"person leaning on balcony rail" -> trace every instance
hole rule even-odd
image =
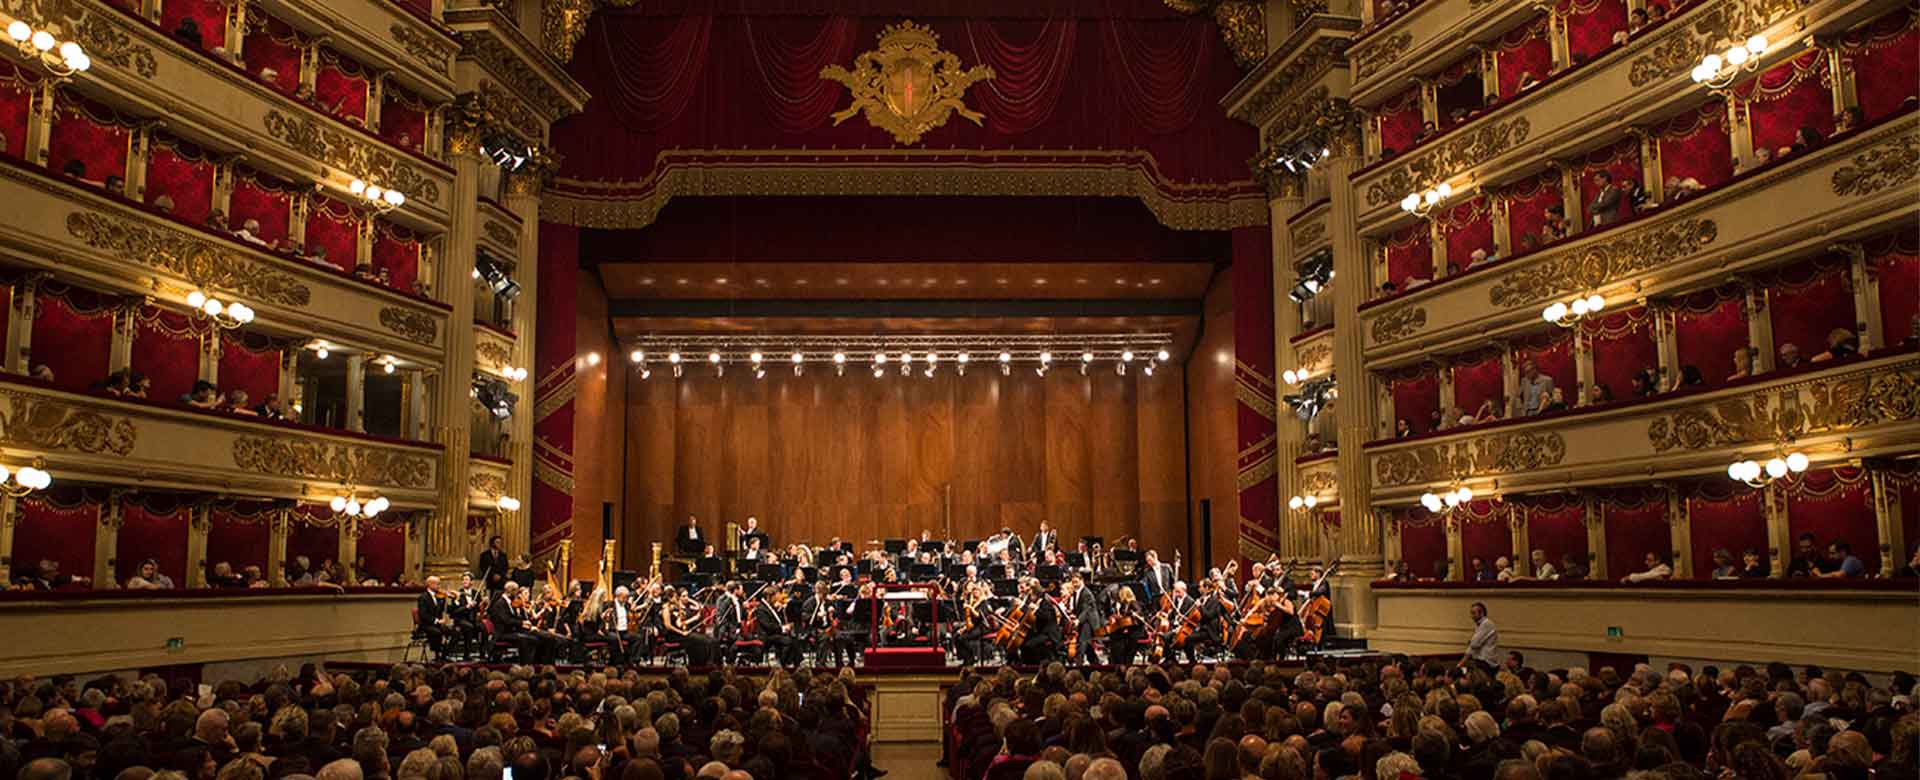
[[[168,576],[159,572],[156,559],[149,558],[141,562],[138,572],[125,583],[124,588],[131,590],[159,590],[172,589],[176,586]]]
[[[1635,583],[1670,579],[1672,575],[1672,568],[1658,553],[1648,552],[1645,557],[1646,570],[1629,574],[1622,578],[1622,583]]]
[[[1867,575],[1864,563],[1852,553],[1850,545],[1843,541],[1835,540],[1827,546],[1826,563],[1814,576],[1825,578],[1859,578]]]
[[[73,587],[91,587],[91,579],[83,576],[61,574],[59,561],[41,559],[32,570],[14,579],[14,587],[18,590],[48,591]]]

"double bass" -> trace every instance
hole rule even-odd
[[[1340,561],[1334,561],[1309,588],[1309,599],[1298,613],[1304,630],[1300,642],[1317,645],[1322,640],[1327,620],[1331,615],[1332,605],[1329,595],[1315,595],[1321,585],[1340,565]]]

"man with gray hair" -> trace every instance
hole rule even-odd
[[[329,763],[321,768],[319,773],[315,775],[316,780],[365,780],[360,764],[352,759],[340,759]]]
[[[1098,758],[1091,762],[1082,776],[1082,780],[1126,780],[1127,776],[1125,768],[1119,761],[1113,758]]]
[[[69,780],[72,776],[72,766],[63,760],[54,758],[40,758],[30,762],[18,772],[18,780]]]
[[[740,766],[744,750],[745,739],[739,732],[728,729],[723,729],[715,733],[710,740],[709,753],[715,760],[723,763],[730,767]]]

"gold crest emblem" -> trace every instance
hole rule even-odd
[[[908,21],[885,27],[878,37],[878,49],[856,56],[851,70],[833,64],[822,69],[821,77],[839,82],[848,88],[854,100],[848,107],[832,115],[835,126],[862,112],[870,124],[890,132],[900,144],[917,144],[924,133],[941,126],[955,113],[979,125],[985,116],[968,108],[963,101],[966,90],[979,81],[995,78],[991,67],[979,65],[963,70],[957,54],[940,50],[938,36],[929,28]]]

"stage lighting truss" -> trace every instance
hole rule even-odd
[[[1096,366],[1110,366],[1117,374],[1126,375],[1132,368],[1149,377],[1171,360],[1172,333],[1157,332],[1042,335],[983,334],[867,335],[648,335],[626,344],[630,361],[643,379],[652,377],[655,364],[665,364],[676,378],[684,375],[683,364],[699,359],[721,377],[729,365],[743,365],[756,379],[765,378],[775,363],[785,363],[797,377],[810,365],[832,369],[835,376],[845,376],[848,364],[868,366],[875,379],[887,376],[892,368],[902,377],[932,378],[946,372],[963,376],[976,364],[984,364],[1007,376],[1019,364],[1043,376],[1059,356],[1070,356],[1083,373]]]
[[[1331,281],[1334,275],[1332,252],[1331,248],[1324,248],[1312,255],[1300,265],[1299,279],[1289,292],[1290,299],[1296,303],[1304,303],[1318,295]]]

